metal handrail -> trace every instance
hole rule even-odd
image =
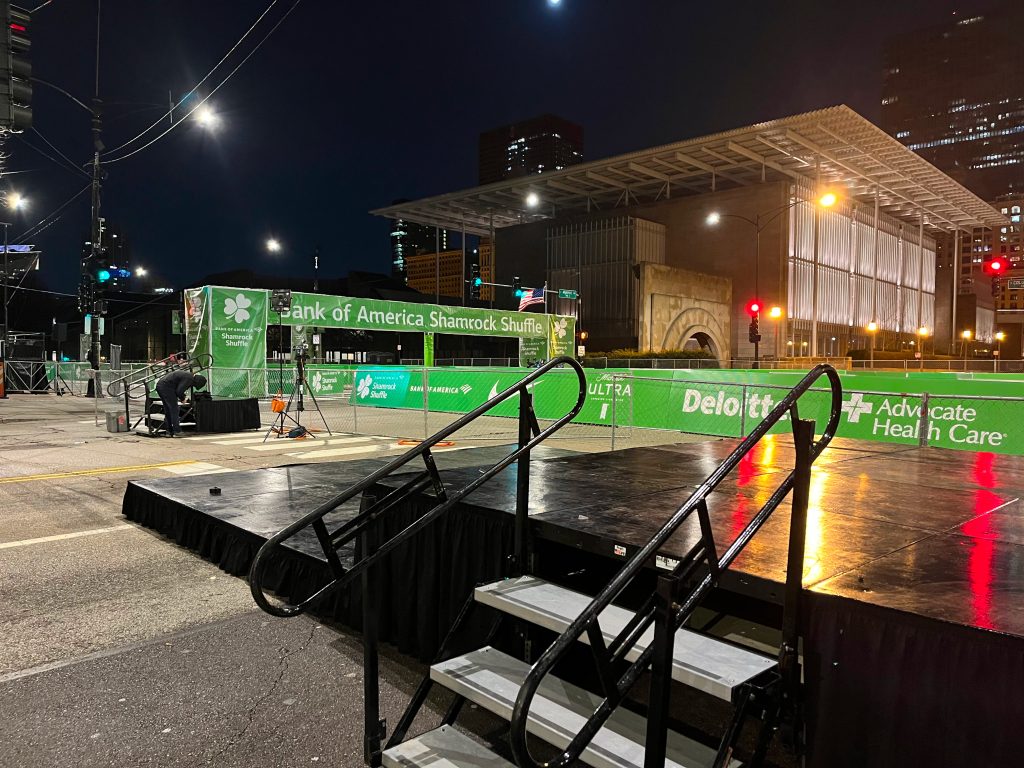
[[[515,762],[521,768],[562,768],[575,762],[586,746],[611,714],[623,694],[634,684],[651,660],[655,649],[653,643],[639,656],[612,691],[606,691],[606,698],[566,749],[557,757],[546,763],[537,762],[530,752],[527,740],[527,725],[530,705],[542,681],[551,671],[553,667],[666,543],[682,523],[695,512],[702,512],[702,543],[694,547],[695,552],[703,545],[708,557],[709,572],[677,612],[673,632],[689,614],[703,595],[717,580],[718,574],[729,566],[793,487],[797,469],[790,473],[746,527],[719,558],[714,556],[714,543],[705,541],[711,534],[710,525],[706,523],[706,498],[788,411],[795,424],[798,419],[797,401],[820,376],[827,376],[831,385],[831,407],[829,420],[818,441],[810,446],[809,460],[812,464],[833,438],[839,425],[842,405],[842,389],[839,375],[831,365],[821,364],[809,371],[723,462],[693,493],[652,538],[622,568],[608,584],[539,658],[526,677],[514,705],[510,727],[510,740]],[[627,626],[626,644],[639,635],[638,626]],[[677,571],[688,564],[684,558]]]
[[[442,515],[457,503],[521,457],[528,459],[529,451],[580,414],[586,398],[586,380],[583,368],[574,358],[564,356],[553,359],[494,397],[450,424],[429,438],[291,524],[265,542],[254,557],[249,577],[253,599],[265,611],[280,618],[299,615],[330,594],[344,587],[387,554]],[[563,364],[572,367],[580,384],[578,397],[571,410],[544,430],[540,430],[534,418],[533,439],[520,441],[520,446],[460,490],[449,494],[440,483],[430,449],[509,398],[520,393],[523,403],[531,402],[528,386],[549,371]],[[334,579],[311,595],[295,605],[270,603],[264,592],[263,581],[266,568],[272,554],[288,539],[310,526],[314,527],[334,574]],[[442,502],[366,556],[350,569],[342,570],[336,556],[337,547],[353,538],[398,501],[433,484]],[[424,456],[428,469],[332,533],[327,532],[323,522],[326,515],[372,487],[412,460]]]
[[[151,381],[176,370],[204,370],[210,368],[213,363],[212,355],[204,353],[199,355],[187,357],[183,360],[180,353],[148,365],[144,368],[131,371],[126,375],[110,381],[107,386],[107,394],[112,397],[118,397],[123,393],[117,389],[118,385],[123,385],[123,392],[131,398],[130,392],[133,388]]]

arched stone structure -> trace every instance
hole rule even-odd
[[[640,315],[639,348],[656,352],[668,349],[683,349],[689,340],[695,339],[706,348],[724,365],[728,365],[732,355],[731,344],[731,315],[732,287],[730,279],[644,262],[640,273],[642,308]]]

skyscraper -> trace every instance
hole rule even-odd
[[[583,127],[557,116],[549,114],[490,130],[481,134],[479,141],[479,183],[483,184],[560,169],[583,161]]]
[[[1024,4],[1016,0],[1004,3],[990,13],[966,17],[955,16],[949,21],[890,39],[885,46],[885,63],[881,115],[881,127],[984,199],[991,199],[1012,191],[1024,192]]]
[[[449,230],[442,229],[438,232],[432,227],[400,219],[392,222],[390,234],[392,265],[392,275],[396,277],[406,277],[406,262],[409,257],[424,253],[434,253],[447,250],[449,246]],[[394,200],[393,205],[403,204],[409,200]]]

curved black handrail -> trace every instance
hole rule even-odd
[[[820,376],[827,376],[831,386],[831,407],[829,420],[819,440],[811,446],[810,461],[816,459],[835,435],[841,415],[842,391],[839,375],[831,365],[821,364],[810,370],[705,481],[695,491],[643,548],[638,551],[534,664],[523,683],[513,709],[510,727],[510,742],[516,765],[522,768],[563,768],[574,763],[614,708],[611,695],[607,698],[573,741],[559,756],[545,763],[537,762],[530,752],[527,740],[527,723],[530,705],[542,680],[567,651],[668,540],[682,523],[704,503],[707,497],[736,467],[745,455],[789,412],[796,418],[796,402]],[[772,495],[758,513],[724,553],[718,563],[720,571],[727,568],[793,487],[795,469]],[[652,658],[653,642],[633,664],[626,687],[630,687]],[[701,586],[710,586],[713,576],[708,575]],[[692,597],[682,609],[688,609],[694,601]]]
[[[207,353],[188,357],[184,360],[180,360],[179,356],[175,355],[164,360],[130,372],[126,375],[110,381],[107,386],[107,394],[112,397],[119,397],[122,393],[131,398],[138,398],[131,394],[132,389],[177,370],[195,370],[200,371],[208,369],[213,366],[213,356]],[[123,385],[123,392],[117,392],[117,385]],[[164,365],[164,363],[171,360],[176,362]]]
[[[250,570],[249,580],[252,594],[257,605],[270,614],[281,617],[289,617],[299,615],[330,594],[345,586],[389,552],[442,515],[463,498],[499,473],[578,415],[586,399],[586,380],[583,368],[574,358],[563,356],[551,360],[510,387],[447,426],[429,438],[307,514],[267,540],[257,553]],[[579,393],[573,409],[542,431],[537,430],[534,437],[487,470],[462,489],[446,496],[442,502],[383,544],[374,552],[296,605],[275,605],[268,600],[263,589],[264,572],[271,555],[286,540],[307,527],[321,524],[327,514],[370,488],[416,457],[429,455],[429,449],[518,393],[528,396],[528,386],[549,371],[565,364],[575,371],[579,384]],[[373,515],[374,509],[362,513],[347,525],[360,524]]]

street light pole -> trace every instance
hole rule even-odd
[[[3,310],[4,329],[3,340],[3,357],[6,361],[10,356],[9,346],[10,340],[8,310],[8,284],[9,280],[8,267],[9,263],[8,244],[8,237],[9,223],[4,221],[4,248],[3,271],[3,301],[4,305]]]

